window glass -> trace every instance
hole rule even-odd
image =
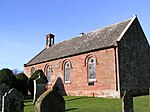
[[[96,65],[95,58],[90,58],[88,61],[88,79],[89,81],[97,79],[96,78]]]
[[[48,83],[51,83],[51,68],[52,67],[48,66],[46,72]]]
[[[70,80],[70,63],[68,62],[66,63],[65,64],[65,82],[71,81]]]

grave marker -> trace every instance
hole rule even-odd
[[[24,110],[24,98],[21,92],[15,89],[11,89],[8,93],[7,91],[3,97],[2,110],[2,112],[23,112]]]
[[[125,90],[123,95],[122,102],[122,112],[134,112],[133,105],[133,98],[131,92],[131,90],[127,89],[129,90]]]
[[[40,74],[39,77],[37,79],[33,80],[34,82],[34,94],[33,103],[37,102],[36,101],[40,96],[40,95],[46,91],[46,85],[47,81],[44,79],[40,77]]]
[[[0,112],[2,109],[2,98],[5,93],[9,91],[10,87],[10,86],[4,83],[5,84],[1,84],[0,87]]]
[[[65,103],[64,99],[60,93],[59,94],[57,88],[56,90],[48,91],[44,92],[37,100],[35,104],[35,112],[65,112]]]

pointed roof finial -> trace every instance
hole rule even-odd
[[[135,17],[137,17],[137,14],[132,15]]]

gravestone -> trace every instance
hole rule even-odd
[[[1,84],[0,87],[0,112],[2,109],[2,98],[5,93],[9,91],[10,87],[11,86],[7,85],[4,83],[5,84]]]
[[[64,84],[61,77],[58,77],[54,85],[53,84],[53,88],[58,87],[59,88],[59,92],[62,96],[66,96],[67,94],[64,87]]]
[[[35,105],[36,100],[40,97],[40,95],[46,91],[46,85],[47,81],[39,76],[37,79],[33,80],[34,82],[34,93],[33,102]]]
[[[127,89],[129,90],[125,90],[123,95],[122,102],[122,112],[134,112],[133,105],[133,98],[131,92],[131,90]]]
[[[49,91],[51,90],[44,92],[37,100],[35,104],[35,112],[65,112],[65,103],[64,99],[60,93],[59,94],[57,90],[55,90]]]
[[[8,93],[7,91],[3,97],[2,110],[2,112],[23,112],[24,110],[24,98],[21,92],[15,89],[11,89]]]
[[[35,103],[35,112],[41,112],[41,105],[43,100],[49,93],[50,92],[52,91],[50,90],[45,91],[40,97],[39,97]]]

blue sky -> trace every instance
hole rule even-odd
[[[49,33],[55,34],[55,43],[66,40],[73,37],[78,36],[82,32],[88,32],[113,24],[117,22],[123,21],[127,19],[132,18],[134,14],[137,14],[139,20],[142,26],[146,36],[150,43],[150,8],[149,3],[150,5],[150,0],[0,0],[0,69],[4,68],[17,69],[23,70],[23,65],[31,59],[45,47],[45,35]]]

